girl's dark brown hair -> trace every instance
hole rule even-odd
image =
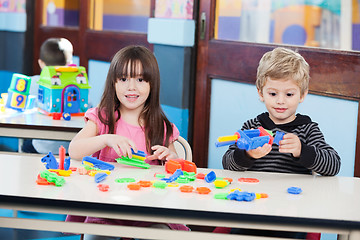
[[[143,128],[145,135],[147,152],[152,153],[151,146],[158,145],[163,145],[168,147],[170,143],[170,138],[173,134],[173,130],[170,122],[165,115],[160,105],[160,100],[159,96],[160,92],[160,75],[157,60],[151,51],[145,47],[131,45],[120,50],[116,53],[111,62],[106,81],[104,90],[98,109],[98,114],[100,121],[108,127],[108,133],[114,134],[115,124],[120,118],[120,113],[119,108],[121,103],[116,96],[115,85],[118,79],[125,77],[135,77],[139,75],[136,68],[137,64],[141,64],[143,73],[141,73],[143,80],[150,83],[150,92],[147,100],[146,100],[144,108],[141,113],[138,121],[144,123]],[[129,68],[131,72],[127,72]],[[166,134],[164,139],[164,133]]]

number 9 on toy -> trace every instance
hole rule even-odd
[[[13,92],[9,92],[10,94],[9,98],[7,99],[10,99],[10,106],[11,108],[20,109],[24,109],[26,105],[27,95],[24,95]]]

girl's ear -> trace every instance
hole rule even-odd
[[[308,90],[306,90],[302,96],[300,98],[300,103],[302,103],[307,95],[308,94]]]
[[[264,102],[264,100],[262,92],[260,89],[257,89],[260,101],[263,102]]]

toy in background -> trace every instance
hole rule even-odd
[[[234,135],[226,136],[219,137],[217,142],[215,143],[216,147],[221,147],[227,145],[236,144],[239,149],[245,149],[246,151],[260,147],[267,143],[271,145],[274,143],[279,145],[279,142],[283,137],[285,133],[280,131],[276,132],[275,139],[272,133],[267,131],[262,127],[260,127],[256,129],[244,130],[238,130]]]
[[[88,95],[90,87],[86,71],[84,67],[80,66],[47,66],[42,69],[38,82],[39,86],[38,95],[38,103],[39,111],[47,115],[52,115],[55,113],[68,113],[72,115],[84,115],[88,108]]]
[[[32,105],[29,102],[31,98],[29,97],[29,93],[31,82],[31,78],[25,75],[14,73],[16,74],[13,74],[10,86],[8,90],[8,94],[6,103],[5,107],[10,108],[20,111],[24,111],[28,104]]]
[[[7,100],[7,98],[8,94],[6,93],[1,93],[0,104],[0,112],[5,112],[6,110],[6,105],[5,107]]]

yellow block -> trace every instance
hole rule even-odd
[[[235,141],[239,138],[238,137],[237,135],[232,135],[228,136],[223,136],[218,138],[218,142],[224,142],[231,141]]]
[[[78,68],[77,67],[67,66],[58,66],[60,67],[55,67],[55,70],[58,72],[77,72],[78,70]]]

